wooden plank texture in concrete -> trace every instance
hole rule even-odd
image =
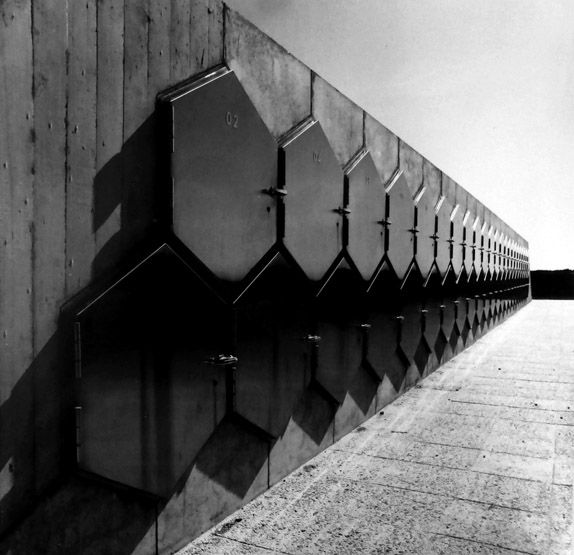
[[[180,551],[180,555],[243,553],[418,553],[455,553],[557,555],[574,553],[573,495],[574,461],[574,301],[533,301],[518,313],[323,453]]]

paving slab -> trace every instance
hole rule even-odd
[[[387,553],[424,554],[491,554],[572,555],[574,551],[574,301],[534,301],[356,429],[266,492],[180,551],[180,555],[244,553],[329,554]]]

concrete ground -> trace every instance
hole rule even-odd
[[[180,551],[180,555],[203,554],[327,553],[334,554],[392,553],[417,554],[435,553],[510,554],[574,554],[573,496],[574,460],[574,301],[534,301],[504,323],[319,456]]]

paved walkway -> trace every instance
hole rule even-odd
[[[368,553],[417,554],[435,553],[510,554],[574,554],[573,496],[574,460],[574,301],[534,301],[493,331],[349,435],[180,552],[184,554],[364,554]]]

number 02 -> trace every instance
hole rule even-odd
[[[234,128],[238,128],[239,124],[239,118],[237,114],[232,114],[229,110],[226,114],[225,118],[226,120],[226,124],[230,127]]]

